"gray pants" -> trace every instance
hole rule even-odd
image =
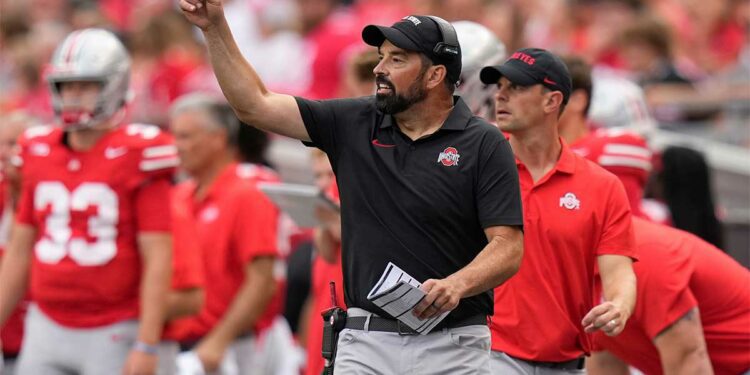
[[[573,370],[553,369],[534,365],[524,361],[513,358],[502,352],[492,351],[491,354],[491,366],[492,374],[515,375],[564,375],[585,374],[585,369]]]
[[[136,339],[138,326],[137,321],[133,320],[125,321],[102,327],[79,329],[65,327],[53,321],[42,312],[35,304],[30,304],[25,320],[25,333],[21,351],[16,370],[16,375],[68,375],[75,374],[86,375],[119,374]]]
[[[462,375],[490,375],[489,361],[490,333],[488,326],[477,325],[434,331],[426,335],[415,335],[401,336],[397,333],[344,329],[339,336],[334,373],[350,375],[370,375],[379,374],[396,375],[403,374],[416,375],[420,374],[431,375],[441,374]],[[349,316],[361,316],[374,315],[360,309],[353,308],[348,311]]]
[[[0,354],[0,375],[15,375],[16,361],[15,359],[7,360],[3,360],[2,356]]]
[[[161,341],[158,346],[158,360],[157,375],[173,375],[177,373],[177,356],[180,350],[178,342],[173,341]]]

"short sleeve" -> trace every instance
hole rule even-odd
[[[303,142],[308,146],[319,148],[334,158],[339,154],[342,142],[347,142],[350,135],[355,134],[349,130],[353,127],[365,125],[357,122],[363,121],[357,116],[366,108],[372,106],[370,98],[322,100],[318,101],[295,97],[302,118],[311,142]]]
[[[492,131],[484,143],[482,149],[482,158],[478,173],[476,192],[476,199],[479,221],[483,228],[495,226],[515,226],[522,227],[523,221],[518,173],[513,154],[508,141],[502,135],[499,131]]]
[[[135,195],[135,214],[138,232],[167,232],[171,231],[170,192],[172,186],[171,181],[167,178],[163,177],[146,181],[137,191]]]
[[[179,162],[176,148],[170,135],[164,132],[160,132],[155,135],[153,139],[149,139],[147,144],[143,145],[140,151],[140,158],[138,166],[139,171],[143,174],[146,179],[159,178],[164,177],[172,179]]]
[[[632,227],[632,218],[629,203],[623,186],[616,177],[607,172],[608,182],[605,186],[608,192],[602,196],[607,198],[602,202],[604,209],[604,213],[601,231],[602,233],[599,244],[597,248],[597,255],[618,255],[627,256],[635,260],[637,259],[635,248],[634,234]]]
[[[241,262],[245,264],[250,262],[257,257],[266,256],[279,257],[277,230],[279,214],[277,209],[268,198],[249,184],[237,201],[237,207],[233,241]]]
[[[654,258],[647,262],[639,262],[633,265],[636,272],[639,292],[635,316],[640,322],[649,338],[653,340],[656,336],[683,316],[691,309],[697,306],[697,300],[689,288],[689,284],[693,268],[687,249],[675,249],[671,251],[665,251],[665,249],[650,249],[646,246],[639,246],[645,252],[650,252],[648,256]]]

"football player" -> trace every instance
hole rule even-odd
[[[25,336],[18,365],[19,374],[154,374],[157,362],[156,353],[164,322],[164,309],[171,271],[171,250],[169,194],[173,172],[177,159],[171,139],[156,127],[136,124],[122,125],[128,98],[130,60],[125,48],[113,34],[101,29],[85,29],[71,33],[58,47],[52,58],[48,79],[58,123],[54,126],[36,127],[28,130],[21,136],[19,161],[22,184],[16,219],[8,249],[0,271],[0,325],[7,319],[17,302],[29,286],[34,300],[27,314]]]

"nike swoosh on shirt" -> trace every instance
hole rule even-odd
[[[125,155],[128,151],[126,147],[119,147],[115,148],[109,147],[105,149],[105,158],[110,159],[114,159],[119,157]]]
[[[394,144],[384,144],[380,143],[377,139],[374,139],[372,142],[373,145],[384,148],[391,148],[397,146]]]

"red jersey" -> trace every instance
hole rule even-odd
[[[525,166],[517,159],[524,214],[524,255],[519,272],[495,290],[495,312],[491,319],[492,349],[525,360],[561,362],[577,358],[590,351],[590,340],[580,322],[593,306],[593,288],[597,256],[610,254],[634,257],[634,250],[630,210],[624,190],[617,178],[597,165],[575,154],[561,140],[562,150],[556,166],[545,176],[535,183]]]
[[[176,189],[177,198],[188,207],[197,225],[193,236],[200,247],[207,282],[205,290],[206,298],[203,308],[198,315],[187,319],[185,326],[185,339],[199,339],[208,333],[220,320],[226,312],[244,281],[246,265],[258,257],[267,256],[278,257],[277,232],[278,210],[256,187],[254,181],[243,176],[243,167],[232,163],[223,170],[208,189],[205,196],[199,201],[194,200],[196,185],[192,180],[179,185]],[[254,329],[258,329],[259,320]]]
[[[578,154],[596,163],[617,176],[623,184],[634,216],[644,218],[657,223],[669,224],[669,217],[668,208],[656,201],[643,199],[643,190],[653,166],[653,154],[643,137],[636,133],[625,129],[615,129],[599,128],[571,144],[570,148]]]
[[[34,227],[38,230],[33,252],[30,287],[32,298],[45,313],[60,324],[72,327],[96,327],[138,317],[141,260],[136,241],[137,234],[143,232],[166,232],[170,231],[169,192],[173,172],[178,160],[170,137],[155,127],[144,125],[126,125],[107,132],[89,151],[75,152],[65,144],[67,135],[58,127],[38,127],[27,130],[19,140],[22,183],[22,192],[18,207],[17,222]]]
[[[633,265],[637,278],[637,305],[623,332],[614,338],[598,333],[593,336],[597,350],[607,350],[646,374],[663,374],[658,352],[653,342],[657,335],[677,321],[691,309],[698,306],[709,356],[716,374],[741,374],[750,368],[750,272],[720,250],[691,234],[680,230],[634,218],[633,222],[639,261]],[[596,299],[601,297],[601,285],[598,281]]]

